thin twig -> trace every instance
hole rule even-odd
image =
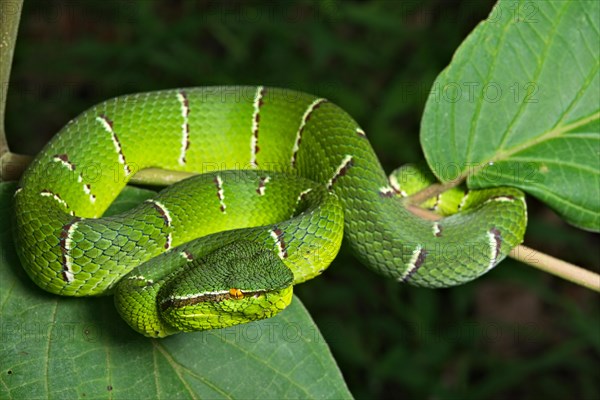
[[[510,253],[509,256],[514,259],[521,261],[523,263],[562,278],[600,293],[600,275],[596,273],[540,252],[523,245],[515,247]]]
[[[457,179],[443,184],[437,183],[431,185],[409,196],[406,203],[413,205],[417,205],[422,203],[428,199],[436,196],[448,190],[461,184],[465,179]]]
[[[131,178],[130,183],[138,185],[151,186],[167,186],[194,175],[194,173],[166,170],[155,168],[150,168],[139,171]],[[0,181],[18,181],[27,167],[33,159],[33,157],[14,153],[7,151],[0,156]]]
[[[155,168],[149,168],[138,171],[131,179],[130,182],[137,185],[158,186],[167,186],[197,174],[193,173],[180,171],[166,170]]]

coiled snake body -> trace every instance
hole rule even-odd
[[[516,189],[502,188],[471,191],[461,201],[461,213],[433,222],[418,218],[405,209],[403,179],[398,172],[387,178],[362,129],[347,113],[327,100],[288,90],[259,87],[211,87],[160,91],[119,97],[94,106],[67,124],[34,160],[15,195],[17,248],[26,272],[41,288],[60,295],[85,296],[114,292],[118,310],[133,328],[149,336],[165,336],[179,331],[216,328],[270,316],[287,306],[291,298],[291,286],[320,274],[337,254],[343,234],[361,261],[387,277],[419,286],[446,287],[470,281],[494,267],[523,238],[526,216],[523,194]],[[172,186],[124,215],[100,218],[134,172],[149,167],[205,173]]]

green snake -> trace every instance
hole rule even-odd
[[[275,315],[291,302],[292,286],[322,273],[337,255],[343,236],[361,262],[388,277],[417,286],[447,287],[473,280],[497,265],[523,238],[526,222],[526,208],[522,191],[507,187],[461,192],[457,198],[460,212],[436,221],[421,220],[406,209],[407,195],[414,191],[411,169],[404,168],[386,176],[363,130],[345,111],[325,99],[285,89],[237,86],[178,89],[123,96],[98,104],[72,120],[51,140],[26,171],[15,194],[16,248],[26,272],[39,287],[56,294],[68,296],[114,295],[118,312],[134,329],[148,336],[161,337],[178,332],[225,327]],[[135,172],[150,167],[199,173],[160,192],[157,196],[118,216],[101,217]]]

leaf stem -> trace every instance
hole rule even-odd
[[[422,203],[428,199],[436,196],[448,190],[461,184],[465,179],[459,179],[451,181],[444,183],[436,183],[429,186],[409,196],[407,200],[409,205],[417,205]]]

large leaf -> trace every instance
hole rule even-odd
[[[467,177],[470,188],[509,185],[518,187],[547,203],[569,222],[579,227],[596,231],[600,230],[600,36],[600,4],[597,0],[585,1],[520,1],[508,0],[498,2],[487,20],[481,23],[460,46],[451,63],[438,77],[428,99],[422,121],[421,141],[428,163],[438,178],[444,182]]]
[[[323,338],[298,298],[284,311],[272,319],[220,330],[177,335],[161,340],[148,339],[132,331],[120,318],[113,307],[112,298],[67,298],[47,294],[32,283],[20,266],[13,248],[10,222],[14,184],[2,183],[0,187],[0,218],[3,222],[0,232],[0,291],[1,295],[0,398],[322,398],[352,398]],[[113,211],[126,208],[140,199],[148,197],[148,192],[129,190],[118,202]]]

